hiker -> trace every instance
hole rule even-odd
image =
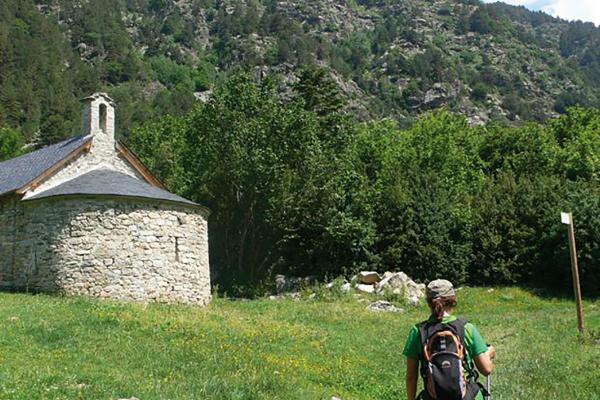
[[[493,366],[492,360],[495,356],[494,346],[488,346],[476,327],[462,318],[458,318],[452,315],[453,308],[457,305],[456,294],[451,282],[440,279],[429,283],[426,290],[426,297],[431,313],[429,319],[412,327],[403,351],[407,359],[406,383],[408,400],[416,400],[419,366],[426,388],[419,394],[418,399],[429,400],[433,399],[484,400],[485,388],[476,382],[478,374],[473,365],[473,362],[480,373],[487,376],[492,372]]]

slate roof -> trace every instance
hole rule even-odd
[[[0,163],[0,196],[15,191],[24,186],[31,181],[62,160],[78,148],[84,145],[87,141],[91,140],[91,136],[77,136],[61,142],[21,156]]]
[[[57,186],[25,199],[29,200],[68,195],[111,195],[155,199],[192,205],[198,205],[196,203],[149,184],[143,181],[120,172],[104,168],[91,171]]]

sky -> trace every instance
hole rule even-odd
[[[540,10],[557,17],[568,20],[579,20],[593,22],[598,26],[600,25],[600,0],[501,0],[505,3],[515,5],[522,5],[533,10]],[[482,0],[487,3],[495,2],[498,0]]]

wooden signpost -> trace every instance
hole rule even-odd
[[[578,331],[583,334],[585,329],[585,325],[583,313],[581,292],[580,285],[576,249],[574,227],[574,223],[572,213],[561,212],[561,222],[568,225],[569,246],[571,262],[573,281],[574,290],[576,301],[578,324]]]

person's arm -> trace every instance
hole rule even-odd
[[[486,376],[490,375],[493,370],[493,364],[492,360],[495,356],[496,352],[494,346],[489,346],[488,350],[476,356],[474,360],[477,368],[479,372]]]
[[[479,372],[485,376],[487,376],[492,372],[493,368],[492,360],[495,356],[496,353],[494,347],[487,344],[485,340],[476,327],[472,323],[467,323],[465,327],[465,338],[468,350]]]
[[[417,387],[418,379],[418,367],[419,361],[415,359],[408,357],[407,360],[406,376],[406,380],[407,400],[415,400],[416,396]]]

